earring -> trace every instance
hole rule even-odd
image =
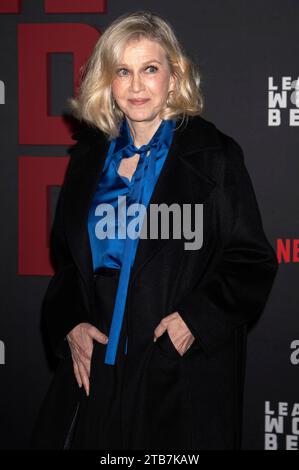
[[[115,101],[113,98],[112,105],[112,109],[115,110]]]

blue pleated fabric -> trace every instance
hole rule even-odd
[[[134,146],[132,135],[126,117],[121,126],[119,137],[112,139],[89,212],[88,219],[88,229],[92,254],[94,273],[101,267],[120,268],[118,285],[104,363],[114,365],[115,361],[125,308],[131,269],[133,264],[140,235],[143,218],[157,180],[168,153],[173,138],[176,120],[163,120],[149,143],[138,148]],[[118,169],[122,158],[131,157],[137,153],[141,155],[131,180],[118,174]],[[127,352],[128,338],[127,338],[125,352]]]

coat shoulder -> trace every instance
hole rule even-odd
[[[201,116],[193,116],[188,118],[188,123],[179,139],[179,144],[184,154],[191,154],[188,160],[201,167],[203,171],[210,175],[216,181],[222,178],[225,172],[244,164],[244,153],[240,144],[236,139],[222,130],[213,122],[206,119]],[[200,158],[195,157],[200,154]],[[192,158],[192,154],[195,156]]]
[[[80,166],[82,159],[91,148],[97,143],[100,147],[104,144],[107,145],[108,139],[104,133],[99,129],[93,126],[89,125],[85,123],[80,126],[71,136],[71,137],[75,142],[69,147],[67,151],[70,156],[70,167],[75,167],[78,165]]]
[[[83,141],[88,142],[100,136],[104,137],[104,133],[98,128],[97,127],[92,125],[85,122],[82,122],[77,128],[73,134],[71,135],[72,139],[78,142],[82,142]]]
[[[222,130],[213,122],[201,116],[194,116],[189,119],[188,127],[189,125],[191,133],[193,136],[193,138],[198,140],[199,138],[205,136],[204,143],[209,143],[210,147],[217,148],[221,149],[227,153],[236,152],[243,153],[242,147],[238,141],[232,136],[226,133]]]

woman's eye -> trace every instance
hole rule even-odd
[[[159,69],[155,66],[148,66],[146,70],[150,70],[150,73],[154,73]]]
[[[127,76],[129,73],[128,69],[124,68],[122,68],[117,70],[117,75],[120,76]],[[159,69],[155,66],[147,66],[145,70],[150,72],[148,73],[154,73]]]
[[[122,68],[124,69],[119,69],[117,70],[117,74],[121,76],[126,76],[128,71],[129,70]]]

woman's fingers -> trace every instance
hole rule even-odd
[[[155,328],[154,333],[154,341],[164,333],[167,329],[168,321],[163,318],[157,327]]]
[[[91,359],[93,348],[93,341],[95,340],[102,344],[107,344],[108,338],[106,335],[91,324],[87,323],[81,323],[72,329],[70,333],[66,336],[70,345],[71,349],[76,350],[78,356],[87,360]]]
[[[86,392],[87,396],[89,396],[89,377],[86,369],[84,365],[81,361],[79,361],[78,366],[80,375],[84,388]]]
[[[77,364],[75,360],[73,358],[73,366],[75,377],[80,388],[82,387],[82,381],[80,375],[79,369]]]
[[[107,344],[108,340],[108,337],[94,326],[88,323],[82,323],[74,327],[67,336],[68,341],[71,348],[74,366],[74,373],[79,386],[84,386],[87,396],[89,395],[90,381],[89,382],[90,372],[90,367],[94,344],[94,340],[102,344]]]
[[[87,395],[89,395],[89,385],[90,369],[90,365],[91,361],[81,356],[77,352],[72,355],[73,359],[73,367],[75,376],[79,386],[81,388],[83,383]]]
[[[191,332],[184,321],[182,319],[178,312],[173,312],[173,313],[163,318],[157,326],[154,331],[154,342],[159,337],[167,330],[171,341],[179,353],[182,355],[187,351],[192,344],[195,339]]]
[[[91,341],[91,344],[87,346],[83,347],[77,343],[78,354],[83,358],[87,360],[90,360],[92,355],[93,348],[93,344]]]
[[[79,359],[83,365],[84,368],[87,374],[88,378],[90,377],[90,371],[91,357],[90,359],[86,359],[86,358],[81,356],[80,358],[79,356]]]
[[[108,337],[94,326],[93,326],[89,329],[88,333],[91,338],[102,344],[107,344],[108,340]]]
[[[86,392],[87,396],[89,395],[89,383],[90,369],[92,352],[87,354],[82,354],[82,349],[73,343],[72,348],[73,367],[75,376],[79,386],[81,387],[83,385]]]

